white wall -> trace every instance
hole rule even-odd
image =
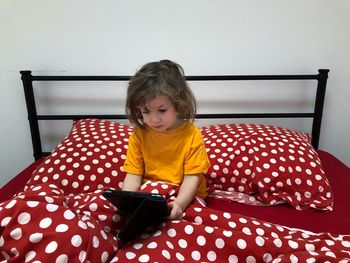
[[[171,1],[166,0],[102,1],[78,0],[74,1],[2,0],[0,4],[0,116],[1,120],[0,139],[0,187],[33,161],[29,129],[19,70],[30,69],[36,74],[75,74],[132,75],[141,64],[163,58],[169,58],[181,63],[188,75],[205,74],[314,74],[318,68],[330,68],[330,72],[321,135],[320,148],[329,151],[350,166],[350,150],[348,136],[350,132],[349,85],[346,77],[350,75],[350,15],[350,5],[348,0],[329,1],[325,0],[297,0],[291,1],[269,0],[262,1],[258,0],[248,1],[221,0]]]

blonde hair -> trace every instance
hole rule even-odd
[[[139,108],[144,106],[149,101],[158,96],[166,96],[174,106],[179,115],[179,117],[187,121],[193,122],[196,112],[197,107],[195,98],[191,90],[186,81],[183,68],[178,64],[169,60],[162,60],[157,62],[151,62],[146,64],[139,70],[136,73],[129,82],[127,93],[126,104],[125,108],[129,121],[134,125],[141,128],[145,128],[142,118],[142,114]]]

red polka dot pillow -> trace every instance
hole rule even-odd
[[[128,139],[132,131],[130,126],[106,120],[88,119],[78,121],[74,124],[72,129],[53,151],[37,168],[33,173],[27,185],[35,185],[43,183],[56,184],[66,195],[84,192],[89,192],[106,187],[120,188],[125,176],[122,168],[126,155]]]
[[[208,181],[209,191],[218,190],[247,193],[252,195],[259,200],[269,204],[274,204],[285,202],[299,210],[311,208],[326,210],[332,210],[334,199],[332,189],[322,167],[317,153],[312,146],[308,135],[300,132],[272,126],[249,124],[233,124],[225,125],[211,126],[201,129],[205,141],[207,150],[212,166],[205,175]]]
[[[242,127],[234,125],[220,125],[218,126],[213,126],[205,127],[201,129],[203,137],[211,165],[206,174],[207,183],[209,193],[215,190],[222,190],[234,192],[240,192],[248,194],[252,193],[252,183],[253,161],[250,157],[250,139],[251,129],[244,126]]]

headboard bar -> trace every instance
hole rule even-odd
[[[244,80],[310,80],[315,79],[316,81],[319,77],[319,75],[201,75],[196,76],[186,76],[186,80],[191,81],[220,81],[237,80],[235,81]],[[132,76],[35,76],[31,75],[31,71],[27,70],[25,71],[19,71],[23,74],[30,74],[32,78],[32,81],[129,81]]]
[[[318,72],[319,72],[318,77],[316,96],[314,110],[314,117],[312,125],[312,144],[316,150],[317,148],[318,150],[320,133],[322,119],[324,102],[328,76],[329,69],[319,69]]]
[[[32,86],[33,79],[31,73],[31,71],[20,71],[24,89],[25,96],[29,122],[32,142],[34,159],[37,160],[43,156],[42,149],[39,126],[38,124],[37,113],[34,94],[33,85]]]
[[[317,80],[317,87],[314,112],[308,113],[253,113],[223,114],[219,113],[211,114],[197,114],[195,118],[200,119],[240,118],[313,118],[312,127],[312,143],[315,148],[318,148],[320,133],[323,107],[329,69],[319,69],[317,75],[219,75],[197,76],[186,76],[186,80],[191,81],[225,81],[254,80]],[[33,76],[31,70],[25,70],[20,72],[25,94],[27,108],[34,154],[35,161],[36,160],[47,154],[42,152],[42,146],[38,121],[41,120],[74,120],[86,118],[113,119],[126,119],[127,115],[109,115],[105,114],[79,115],[39,115],[37,114],[32,81],[126,81],[130,80],[131,76],[39,76]]]
[[[314,113],[239,113],[235,114],[227,113],[209,113],[207,114],[197,114],[195,119],[213,119],[246,118],[310,118],[314,117]],[[127,119],[127,115],[119,115],[99,114],[101,115],[93,114],[78,114],[74,115],[37,115],[37,120],[77,120],[86,118],[109,119]]]

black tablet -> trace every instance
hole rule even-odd
[[[168,216],[168,208],[167,203],[165,199],[162,195],[158,194],[138,192],[128,191],[109,189],[105,189],[102,195],[108,200],[115,206],[119,209],[125,212],[133,213],[138,206],[145,200],[149,200],[149,204],[154,211],[161,216]]]
[[[168,207],[166,199],[162,195],[158,194],[137,192],[108,189],[105,189],[102,195],[120,210],[130,214],[124,226],[120,230],[118,234],[118,238],[124,245],[140,234],[149,226],[162,223],[168,215],[170,211]]]

